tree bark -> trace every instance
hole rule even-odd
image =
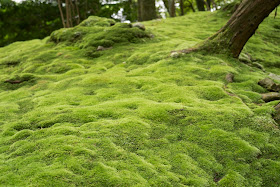
[[[75,0],[75,4],[78,18],[77,19],[77,23],[80,24],[80,18],[79,5],[78,0]]]
[[[276,92],[271,92],[269,93],[261,94],[262,96],[262,100],[264,100],[266,102],[274,101],[275,100],[280,100],[280,93]]]
[[[197,7],[199,11],[205,11],[204,2],[204,0],[196,0]]]
[[[70,26],[70,21],[69,8],[69,4],[68,0],[65,0],[66,15],[66,27],[69,28]]]
[[[137,3],[137,7],[138,5],[137,9],[138,7],[137,12],[138,20],[139,22],[143,21],[142,18],[142,7],[143,3],[141,1],[143,0],[138,0]]]
[[[205,2],[207,9],[207,11],[210,11],[211,9],[211,1],[210,0],[206,0]]]
[[[280,4],[280,0],[243,0],[242,2],[226,24],[225,26],[221,28],[218,32],[201,44],[197,49],[201,49],[218,53],[228,53],[234,57],[237,58],[241,52],[244,46],[249,39],[255,32],[262,21]]]
[[[180,0],[180,15],[183,16],[184,14],[184,0]]]
[[[70,11],[72,15],[71,20],[74,18],[74,20],[76,19],[76,20],[77,26],[79,24],[77,19],[76,18],[76,17],[75,7],[72,1],[72,0],[69,1],[70,3],[71,10]]]
[[[169,6],[169,11],[170,17],[175,17],[176,15],[175,4],[174,0],[168,0]]]
[[[58,1],[58,5],[61,17],[61,20],[64,28],[66,28],[64,17],[61,5],[61,1],[59,0]]]
[[[84,19],[87,19],[88,15],[88,0],[85,0],[85,6]]]
[[[155,0],[138,0],[138,21],[146,21],[154,19],[157,17],[156,15]]]
[[[189,6],[193,11],[194,13],[195,11],[195,9],[192,2],[193,1],[187,0],[189,4]]]
[[[71,3],[69,3],[73,0],[67,0],[68,4],[68,11],[69,19],[70,27],[73,27],[72,18],[72,12],[70,11],[72,11],[71,7]]]

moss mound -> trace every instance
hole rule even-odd
[[[272,118],[274,107],[279,101],[264,103],[259,95],[267,91],[256,83],[270,73],[280,74],[278,67],[280,46],[279,30],[275,25],[280,24],[280,19],[267,18],[245,47],[244,52],[249,54],[264,67],[267,72],[226,56],[201,53],[194,53],[176,58],[169,57],[170,51],[192,47],[218,30],[229,18],[223,13],[204,12],[165,20],[157,20],[144,23],[148,31],[132,28],[127,24],[116,23],[109,19],[91,17],[75,28],[57,30],[47,39],[15,43],[0,49],[0,186],[227,186],[279,186],[280,178],[280,132],[279,127]],[[225,76],[229,73],[235,74],[233,83],[226,82]],[[96,51],[99,45],[106,47],[114,46],[110,50]],[[13,84],[4,81],[8,80],[22,82]],[[154,38],[147,38],[153,32]]]
[[[81,49],[86,48],[93,47],[97,48],[98,46],[109,47],[113,46],[114,44],[121,43],[134,43],[138,41],[142,38],[149,38],[149,35],[144,31],[136,27],[134,29],[131,24],[123,23],[115,23],[115,21],[111,19],[104,18],[100,18],[95,16],[92,16],[85,20],[79,25],[73,28],[64,28],[53,32],[50,37],[50,41],[57,43],[65,43],[69,45],[73,44]]]

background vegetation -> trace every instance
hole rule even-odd
[[[20,3],[17,3],[11,0],[0,0],[0,46],[4,46],[16,41],[21,41],[33,39],[41,39],[49,35],[53,31],[63,27],[63,24],[59,10],[58,1],[54,0],[25,0]],[[112,18],[117,21],[126,21],[135,22],[141,18],[137,17],[139,7],[136,0],[124,0],[116,1],[106,0],[102,1],[96,0],[79,0],[71,2],[74,7],[70,8],[72,12],[72,26],[76,25],[91,15],[99,16],[108,18]],[[190,0],[173,1],[176,12],[172,16],[177,16],[193,12],[198,10],[196,5],[198,1]],[[170,16],[169,11],[168,1],[159,1],[157,4],[157,9],[155,6],[156,17],[152,17],[153,19],[158,17],[158,18]],[[212,10],[219,8],[226,5],[228,1],[215,0],[213,5],[210,3]],[[62,5],[62,10],[65,18],[64,22],[66,22],[66,16],[65,1],[61,1]],[[208,10],[206,5],[204,2],[204,10]],[[76,10],[78,6],[78,13]]]

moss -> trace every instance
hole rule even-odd
[[[88,27],[97,26],[101,26],[103,27],[108,26],[106,27],[112,26],[116,23],[115,22],[113,19],[109,19],[93,16],[89,16],[91,17],[87,17],[89,18],[85,20],[79,25],[82,26]]]
[[[17,133],[11,137],[10,141],[15,142],[20,140],[25,139],[31,135],[32,135],[33,131],[29,130],[21,130],[21,131]]]
[[[245,182],[245,178],[243,177],[238,173],[234,171],[229,171],[227,175],[226,173],[226,176],[222,178],[223,179],[218,182],[219,186],[231,186],[240,187],[245,185],[244,180]]]
[[[279,182],[279,127],[271,117],[275,112],[273,107],[278,101],[265,103],[260,100],[260,94],[267,91],[256,83],[268,75],[261,70],[247,65],[224,54],[215,55],[204,52],[193,53],[170,59],[170,51],[192,47],[218,30],[229,18],[223,13],[202,12],[164,20],[156,20],[144,23],[147,29],[145,32],[128,24],[120,23],[104,18],[91,17],[75,28],[57,30],[47,39],[15,43],[0,49],[0,118],[0,183],[4,186],[181,186],[277,186]],[[278,30],[274,27],[280,20],[269,17],[260,27],[259,34],[254,35],[243,50],[264,66],[266,70],[278,74],[279,50]],[[226,83],[225,76],[229,73],[235,74],[234,82]],[[8,79],[25,81],[19,84],[3,83]],[[98,44],[104,47],[113,47],[103,51],[97,51]],[[151,32],[155,37],[148,39]]]
[[[138,28],[132,28],[131,24],[121,23],[115,23],[112,19],[100,18],[92,16],[85,20],[79,25],[73,28],[64,28],[53,32],[50,37],[50,41],[57,43],[65,43],[68,45],[75,45],[81,48],[89,48],[93,47],[97,48],[98,46],[109,47],[113,46],[114,44],[131,42],[133,43],[139,41],[139,38],[147,38],[149,37],[148,33]]]

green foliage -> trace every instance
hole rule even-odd
[[[175,58],[170,58],[170,51],[192,47],[218,30],[228,19],[224,14],[205,12],[164,20],[156,20],[144,23],[147,28],[145,32],[137,28],[130,28],[129,24],[111,24],[115,21],[102,18],[91,17],[77,27],[55,31],[48,39],[17,42],[0,49],[0,185],[5,186],[255,186],[279,186],[279,173],[280,135],[279,126],[272,120],[273,106],[278,102],[264,103],[260,98],[260,94],[266,91],[256,83],[268,75],[261,70],[242,63],[223,54],[217,55],[197,52]],[[277,64],[279,47],[278,29],[274,27],[280,20],[269,17],[245,47],[245,52],[256,58],[267,69],[280,74]],[[226,83],[225,75],[234,72],[235,78],[233,83]],[[19,84],[9,84],[4,81],[8,79],[20,79],[25,81]],[[101,45],[113,47],[103,51],[96,51],[96,46]],[[144,38],[153,32],[154,38]],[[268,36],[276,39],[271,40]],[[76,37],[77,32],[81,33]]]
[[[24,1],[19,4],[9,0],[0,0],[0,47],[4,46],[16,41],[20,41],[34,39],[41,39],[47,36],[54,30],[59,29],[62,25],[59,16],[59,11],[56,5],[46,1],[30,0]]]
[[[41,39],[51,34],[53,31],[63,27],[57,2],[52,0],[48,1],[32,0],[25,0],[20,3],[16,3],[10,0],[0,0],[0,47],[4,46],[16,41],[23,41],[33,39]],[[80,21],[82,21],[93,15],[110,18],[114,17],[115,20],[120,21],[124,19],[132,21],[136,21],[136,1],[128,1],[124,0],[113,4],[109,2],[102,3],[97,0],[88,0],[86,1],[79,1],[79,13]],[[121,8],[122,10],[123,17],[115,17]],[[75,19],[73,19],[74,24],[77,24]],[[99,24],[103,24],[100,21]]]

